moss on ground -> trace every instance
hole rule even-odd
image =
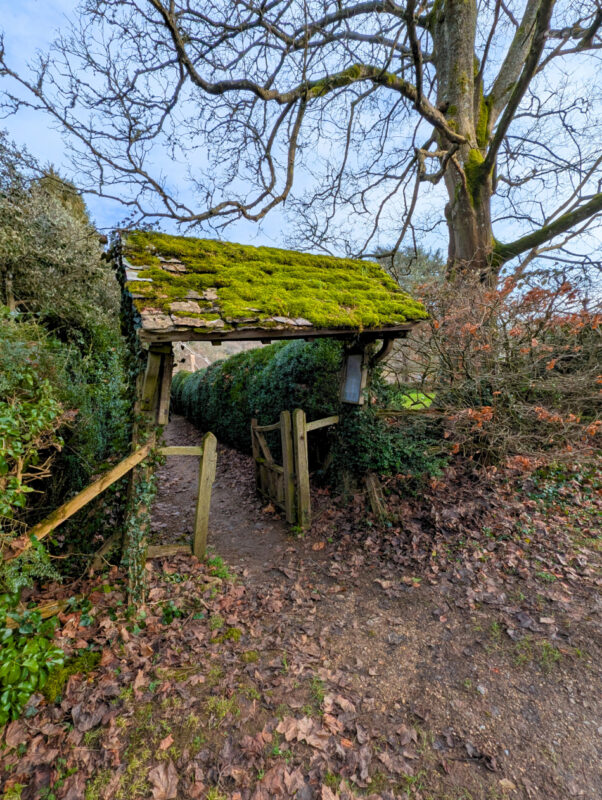
[[[149,306],[168,312],[172,302],[185,299],[192,290],[202,296],[207,289],[215,288],[217,309],[211,299],[199,297],[200,312],[178,312],[185,316],[195,316],[210,322],[217,318],[216,310],[225,323],[246,320],[266,320],[274,316],[306,319],[316,327],[364,329],[425,319],[427,315],[423,306],[401,290],[377,263],[264,247],[255,247],[225,242],[137,231],[129,234],[124,244],[124,253],[130,263],[141,268],[139,277],[152,279],[152,284],[139,281],[127,285],[130,290],[142,296],[135,301],[140,310]],[[173,273],[161,268],[160,257],[181,261],[188,273]]]
[[[71,658],[62,666],[52,669],[49,674],[48,679],[42,691],[43,695],[49,703],[55,703],[62,695],[65,686],[68,680],[71,675],[80,674],[84,675],[94,670],[98,665],[101,659],[101,653],[93,651],[85,651]]]

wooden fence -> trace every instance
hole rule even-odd
[[[31,528],[27,534],[19,549],[5,556],[5,561],[18,557],[31,548],[33,542],[42,540],[91,501],[145,460],[150,454],[155,446],[154,436],[148,443],[131,454],[98,479],[57,509],[44,520]],[[202,445],[194,447],[184,446],[159,447],[158,452],[162,455],[167,456],[180,455],[195,456],[199,458],[199,478],[193,540],[191,550],[198,558],[204,558],[206,550],[211,492],[216,470],[216,437],[211,433],[207,433],[203,439]],[[154,555],[159,555],[161,548],[154,547]]]
[[[311,525],[311,511],[309,473],[308,444],[307,436],[309,432],[338,423],[340,417],[332,416],[307,423],[305,412],[301,409],[295,409],[292,414],[288,411],[281,412],[279,421],[275,424],[260,426],[254,418],[251,425],[252,450],[256,468],[256,482],[258,491],[268,500],[284,511],[287,522],[305,529]],[[271,432],[279,432],[282,457],[282,464],[277,464],[265,435]]]

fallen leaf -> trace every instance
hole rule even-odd
[[[164,739],[162,739],[159,745],[159,749],[162,751],[166,750],[173,744],[174,740],[172,735],[168,734]]]
[[[6,728],[5,733],[5,743],[10,748],[15,748],[27,739],[27,733],[25,725],[21,720],[11,722]]]
[[[417,735],[416,730],[405,725],[401,725],[397,730],[400,740],[402,746],[408,745],[412,741],[417,742]]]
[[[92,711],[87,711],[83,709],[84,703],[78,703],[72,708],[71,712],[75,727],[82,732],[86,732],[97,726],[110,708],[105,704],[101,704]]]
[[[148,778],[152,785],[152,796],[153,800],[172,800],[177,797],[178,775],[176,769],[172,761],[170,759],[168,763],[163,762],[148,772]]]
[[[139,669],[137,673],[133,683],[134,696],[138,699],[142,696],[143,692],[142,690],[146,682],[145,676],[143,670]]]

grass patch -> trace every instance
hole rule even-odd
[[[257,663],[259,660],[259,656],[258,652],[254,650],[249,650],[251,651],[246,651],[241,654],[240,658],[243,663],[248,664]]]
[[[108,769],[98,771],[92,778],[87,781],[84,796],[84,800],[100,800],[104,795],[104,790],[108,785],[112,775],[112,771]]]
[[[238,642],[242,636],[242,632],[239,628],[231,627],[226,630],[223,634],[217,637],[214,641],[221,643],[228,641]]]
[[[521,641],[516,643],[514,647],[514,659],[516,664],[520,666],[526,666],[529,664],[537,664],[543,672],[548,673],[559,663],[562,657],[561,651],[546,639],[536,640],[529,636],[525,636]]]
[[[213,556],[206,561],[209,569],[209,573],[211,576],[219,578],[226,581],[233,581],[236,576],[232,573],[230,571],[227,565],[220,556]]]
[[[213,719],[213,726],[217,727],[228,715],[236,716],[240,714],[240,709],[237,700],[235,696],[229,698],[212,696],[207,699],[206,704],[207,712]]]

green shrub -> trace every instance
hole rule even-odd
[[[53,668],[61,666],[64,662],[64,654],[52,641],[56,619],[42,620],[39,611],[16,611],[16,597],[5,594],[0,596],[0,726],[19,717],[31,695],[43,689]],[[8,617],[14,621],[17,627],[9,627],[7,623]]]
[[[64,342],[51,335],[39,324],[0,306],[0,544],[4,547],[16,536],[86,485],[110,458],[117,457],[127,450],[131,419],[123,344],[118,331],[104,324],[89,330],[86,339],[78,332],[79,341]],[[88,553],[98,548],[108,528],[116,523],[123,503],[117,486],[92,505],[87,507],[57,531],[54,546],[49,539],[43,548],[34,548],[15,562],[2,562],[0,570],[0,591],[16,591],[32,577],[57,578],[46,557],[46,549],[59,551],[66,538],[78,553]],[[58,562],[63,572],[83,569],[80,557]]]
[[[99,471],[107,460],[127,452],[131,431],[131,407],[130,386],[125,370],[125,349],[116,320],[114,328],[107,324],[97,325],[76,343],[72,341],[58,346],[55,355],[58,369],[56,377],[62,402],[73,414],[73,420],[64,433],[65,445],[57,459],[57,466],[54,472],[51,491],[52,504],[58,504],[65,495],[78,491],[88,483],[91,475]]]
[[[47,472],[46,461],[63,443],[58,431],[63,419],[62,408],[56,389],[47,378],[40,378],[47,355],[47,346],[45,334],[38,326],[32,324],[20,326],[9,314],[8,309],[0,308],[0,516],[5,522],[13,520],[17,512],[25,507],[28,493],[33,491],[30,483]]]
[[[441,423],[410,413],[404,417],[391,420],[377,416],[374,405],[345,410],[337,427],[330,473],[335,483],[344,472],[357,478],[369,472],[384,474],[402,474],[418,478],[436,475],[448,461],[446,449],[443,444]]]

